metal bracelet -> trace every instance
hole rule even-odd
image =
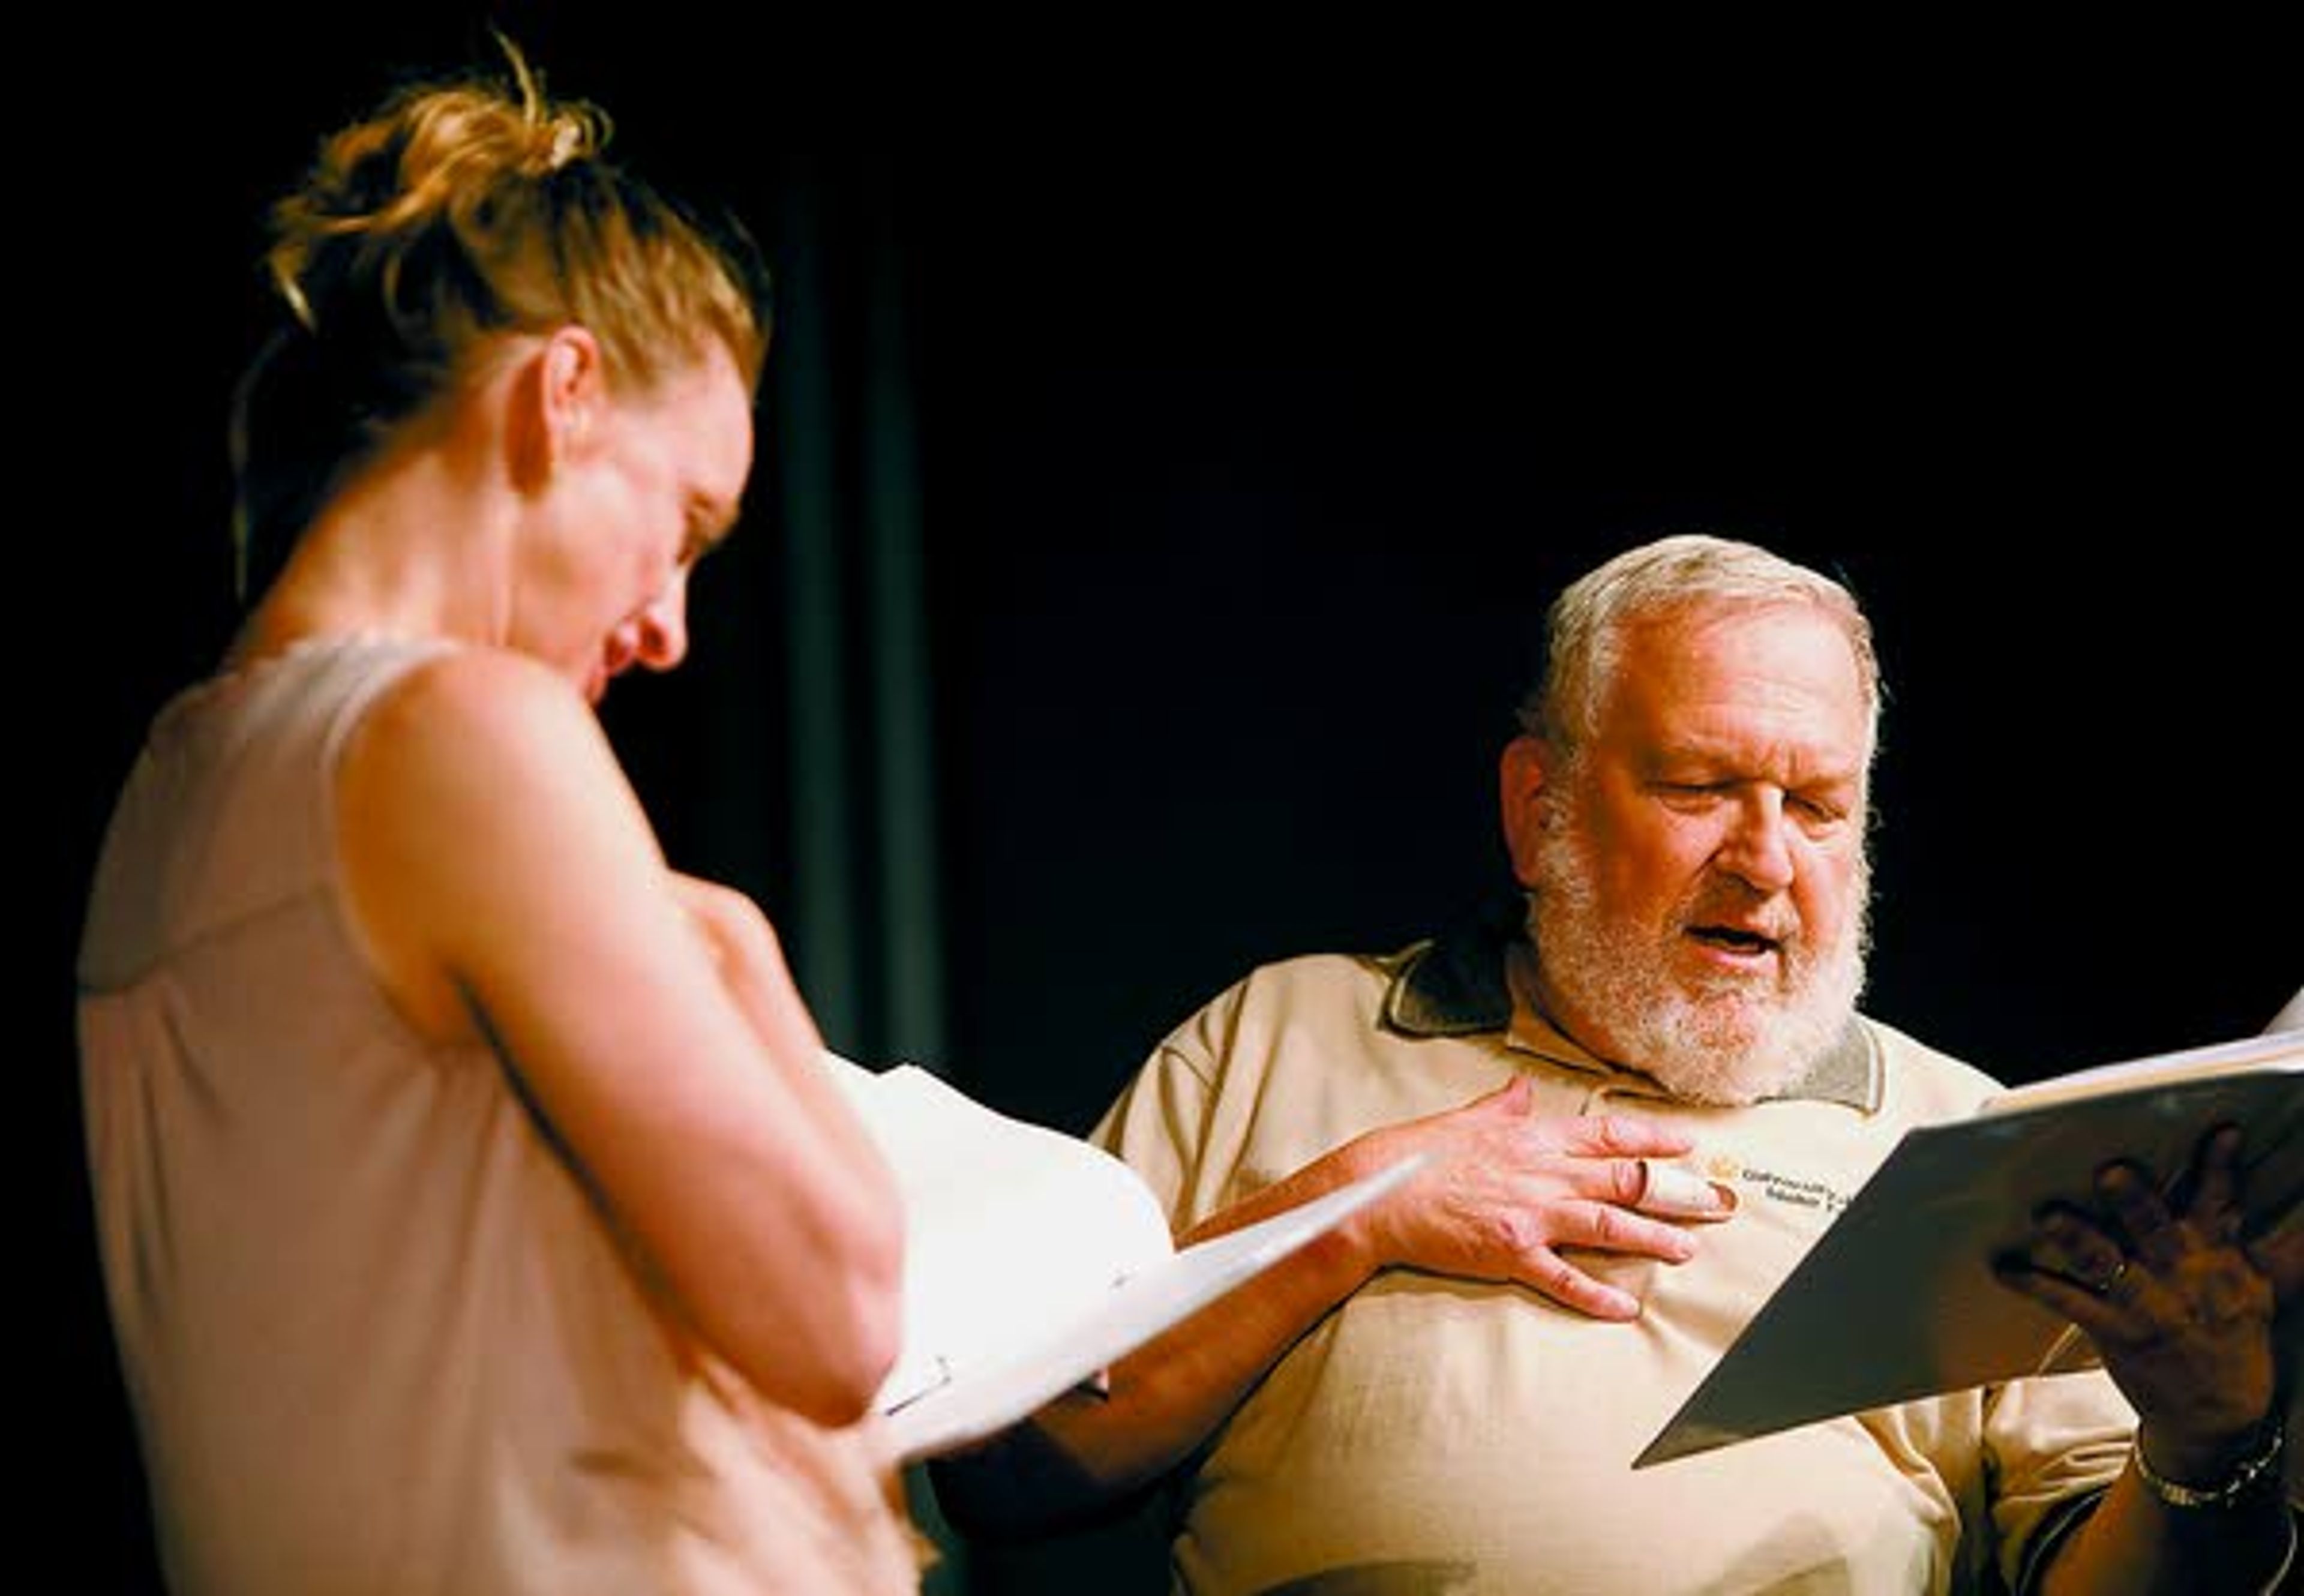
[[[2132,1450],[2138,1475],[2146,1487],[2164,1504],[2177,1509],[2226,1508],[2232,1506],[2277,1465],[2284,1443],[2284,1427],[2276,1421],[2270,1425],[2266,1444],[2237,1464],[2228,1478],[2215,1487],[2196,1487],[2172,1481],[2159,1474],[2147,1460],[2139,1439]]]

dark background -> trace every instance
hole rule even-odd
[[[2251,399],[2248,371],[2275,362],[2253,216],[2109,149],[1973,183],[1921,152],[1772,184],[1709,137],[1600,175],[1599,135],[1530,125],[1428,151],[1295,123],[1258,141],[1189,142],[1190,85],[1126,141],[1067,124],[1008,148],[958,147],[969,116],[934,119],[877,157],[777,154],[790,83],[768,23],[671,4],[599,23],[563,6],[496,12],[558,89],[606,104],[623,154],[673,187],[724,199],[776,250],[812,230],[831,414],[794,417],[768,397],[755,513],[698,590],[699,655],[676,679],[619,686],[608,719],[678,863],[745,884],[781,918],[805,860],[773,797],[816,753],[783,732],[776,503],[787,439],[831,427],[818,457],[848,463],[894,394],[911,431],[931,751],[939,1065],[996,1108],[1082,1131],[1161,1033],[1258,959],[1403,942],[1499,879],[1493,766],[1527,662],[1529,621],[1554,586],[1625,542],[1682,525],[1736,529],[1843,573],[1871,606],[1892,692],[1880,773],[1875,1013],[2014,1080],[2257,1029],[2302,981],[2292,442]],[[29,1380],[42,1498],[30,1521],[81,1590],[142,1589],[145,1532],[92,1263],[74,1115],[68,960],[104,807],[160,693],[210,658],[230,622],[222,431],[226,387],[255,325],[257,210],[301,166],[314,133],[361,110],[396,69],[487,61],[481,7],[406,7],[337,36],[211,14],[107,35],[93,16],[26,56],[138,140],[99,160],[83,119],[60,115],[31,159],[18,319],[36,357],[24,468],[51,492],[17,533],[34,552],[21,696],[35,709],[28,790],[58,808],[26,836],[38,893],[21,1210],[38,1244],[18,1312],[42,1333]],[[971,1590],[1161,1589],[1148,1540],[961,1558]],[[834,1043],[872,1057],[902,1040],[863,1020]],[[851,328],[902,330],[867,363]],[[868,625],[843,645],[877,669]]]

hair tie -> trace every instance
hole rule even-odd
[[[555,172],[581,153],[585,132],[580,123],[572,120],[563,120],[555,127],[552,141],[546,155],[546,172]]]

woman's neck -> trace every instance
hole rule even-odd
[[[327,636],[446,637],[470,641],[497,642],[504,607],[496,598],[507,584],[501,567],[508,539],[493,532],[500,519],[490,514],[487,497],[452,480],[445,460],[423,455],[397,462],[393,471],[358,478],[334,497],[300,538],[275,581],[254,607],[226,654],[228,668],[266,658],[305,639]]]

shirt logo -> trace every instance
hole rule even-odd
[[[1820,1211],[1834,1217],[1847,1207],[1852,1194],[1817,1179],[1792,1176],[1758,1167],[1744,1166],[1732,1159],[1716,1156],[1707,1160],[1707,1167],[1712,1177],[1755,1190],[1758,1196],[1766,1201]]]

